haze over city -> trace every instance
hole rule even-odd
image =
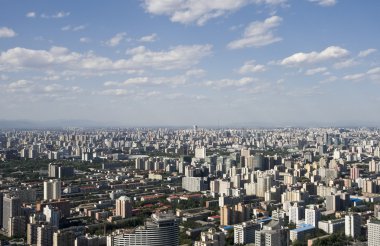
[[[193,124],[216,126],[269,126],[304,125],[337,126],[378,125],[380,121],[378,112],[380,81],[379,43],[380,1],[309,0],[299,1],[275,0],[249,0],[197,1],[193,0],[139,1],[130,1],[64,1],[0,1],[0,120],[10,120],[34,122],[45,126],[47,121],[54,122],[93,122],[97,125],[128,126],[188,126]]]

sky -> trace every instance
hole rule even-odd
[[[123,126],[189,126],[193,125],[212,126],[338,125],[361,124],[380,125],[380,0],[129,0],[100,1],[0,0],[0,119],[41,121],[62,120],[84,120]]]

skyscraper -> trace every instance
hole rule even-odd
[[[61,181],[59,180],[47,180],[49,181],[44,181],[44,200],[55,200],[61,198]]]
[[[9,224],[9,219],[13,217],[20,216],[21,214],[21,202],[19,198],[17,197],[12,197],[8,194],[3,197],[3,227],[7,232]]]

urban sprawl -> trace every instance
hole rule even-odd
[[[25,130],[19,129],[0,129],[0,235],[1,245],[73,246],[172,245],[218,246],[231,245],[281,246],[292,245],[377,245],[380,240],[380,152],[380,130],[376,128],[330,128],[214,129],[194,126],[189,128],[172,128],[90,129],[78,128]]]

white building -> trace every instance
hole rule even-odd
[[[380,221],[375,219],[374,219],[367,223],[368,229],[368,246],[378,246],[380,242]]]
[[[260,224],[255,223],[251,221],[247,221],[237,225],[234,225],[234,244],[244,244],[255,243],[255,231],[260,230]]]
[[[350,236],[353,238],[355,238],[359,236],[360,235],[361,223],[361,216],[358,214],[351,214],[345,216],[345,235],[349,237]]]
[[[337,232],[342,231],[345,229],[345,219],[343,218],[341,219],[332,220],[324,221],[319,221],[318,224],[318,228],[324,231],[329,234],[332,234]]]
[[[318,228],[318,223],[320,219],[321,215],[321,214],[318,208],[314,206],[308,207],[310,208],[305,209],[305,224],[309,224],[312,225],[316,228]]]
[[[47,180],[49,181],[44,181],[44,200],[55,200],[61,198],[61,181],[59,180]]]

